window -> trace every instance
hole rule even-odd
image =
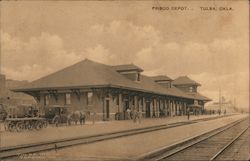
[[[167,82],[167,88],[171,88],[171,82],[169,82],[171,81]]]
[[[137,74],[137,79],[135,80],[140,81],[140,73]]]
[[[135,105],[135,100],[136,99],[132,98],[132,105]]]
[[[50,95],[45,95],[44,100],[44,105],[48,105],[49,103]]]
[[[119,105],[119,95],[117,95],[116,101],[116,105]]]
[[[88,92],[87,95],[87,105],[92,105],[93,103],[93,93],[92,92]]]
[[[193,92],[193,87],[189,87],[189,92]]]
[[[65,104],[67,105],[71,104],[71,94],[70,93],[66,93],[65,96]]]

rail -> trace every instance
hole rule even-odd
[[[241,119],[224,126],[213,130],[193,137],[171,145],[169,146],[163,147],[152,152],[145,154],[142,155],[137,158],[137,160],[152,160],[156,161],[165,159],[170,157],[195,145],[221,133],[228,129],[237,125],[246,120],[248,117]]]
[[[31,144],[21,145],[9,147],[2,147],[0,151],[0,155],[2,159],[17,156],[23,154],[39,152],[44,151],[57,149],[81,144],[87,144],[105,140],[113,139],[121,137],[123,137],[145,133],[160,130],[182,126],[190,124],[197,123],[197,121],[183,121],[185,122],[180,122],[168,124],[164,124],[155,126],[153,126],[142,128],[127,130],[117,132],[113,132],[96,135],[81,137],[63,139],[51,141],[37,143]],[[208,119],[207,118],[203,119],[199,119],[199,121],[206,120],[206,121],[210,120],[214,120],[216,118],[212,118]]]

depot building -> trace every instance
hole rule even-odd
[[[197,89],[200,85],[200,84],[186,76],[181,76],[174,80],[164,75],[150,77],[142,74],[143,69],[133,64],[129,64],[113,66],[108,65],[95,62],[88,59],[82,61],[34,81],[24,86],[14,89],[15,92],[23,92],[32,96],[35,98],[40,108],[43,110],[49,106],[58,105],[67,107],[68,111],[74,111],[78,110],[83,111],[87,111],[91,113],[95,113],[98,120],[112,120],[116,119],[121,120],[127,119],[127,109],[135,110],[142,113],[143,118],[179,116],[179,115],[187,115],[187,110],[193,113],[200,114],[204,111],[204,106],[210,99],[198,93]]]

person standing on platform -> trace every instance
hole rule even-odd
[[[81,125],[85,123],[84,119],[85,121],[85,117],[83,113],[81,111],[80,113],[80,123]]]
[[[94,121],[92,123],[94,126],[96,117],[96,112],[93,112],[93,116],[92,120]]]
[[[128,116],[128,120],[132,119],[131,118],[131,112],[130,108],[127,108],[127,112],[126,110]]]
[[[141,123],[142,115],[142,111],[139,111],[139,125]]]
[[[138,117],[138,112],[134,109],[132,115],[134,124],[135,122],[136,124]]]
[[[155,107],[153,107],[153,111],[152,118],[156,118],[155,109]]]
[[[188,120],[190,119],[190,110],[191,109],[187,108],[187,112]]]

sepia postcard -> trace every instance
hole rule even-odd
[[[136,1],[126,0],[37,0],[0,0],[0,160],[7,161],[24,160],[31,161],[119,161],[198,160],[202,161],[223,160],[250,160],[249,99],[249,0],[140,0]]]

